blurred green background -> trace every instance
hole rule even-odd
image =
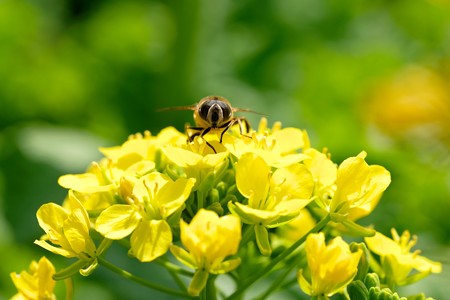
[[[441,300],[450,293],[450,150],[450,0],[391,0],[359,1],[355,0],[177,1],[0,0],[0,299],[7,299],[15,293],[8,273],[27,268],[30,261],[46,254],[60,269],[69,263],[40,249],[32,242],[42,234],[35,217],[37,208],[45,202],[61,203],[66,192],[57,185],[57,178],[62,174],[83,172],[90,162],[100,158],[97,147],[121,144],[129,134],[149,130],[154,133],[171,124],[182,131],[185,123],[192,122],[191,112],[157,112],[157,108],[193,104],[206,95],[223,95],[236,107],[249,108],[268,115],[269,122],[282,121],[285,126],[294,126],[307,129],[314,148],[328,147],[334,161],[339,162],[364,150],[368,152],[367,162],[381,164],[392,172],[392,183],[374,213],[360,222],[365,225],[374,224],[378,230],[387,233],[392,226],[401,231],[408,229],[419,236],[419,247],[427,257],[444,262],[443,274],[431,276],[415,285],[401,289],[404,295],[420,291]],[[76,299],[140,299],[151,292],[100,268],[90,278],[76,278]],[[138,274],[171,284],[164,270],[127,258],[124,249],[112,249],[111,260]],[[289,296],[298,299],[299,289],[294,286]],[[249,115],[250,122],[256,127],[259,117]],[[171,299],[156,292],[156,299]],[[275,294],[273,298],[284,297],[288,295]]]

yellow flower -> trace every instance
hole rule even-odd
[[[219,217],[215,212],[203,209],[200,209],[189,224],[181,220],[180,228],[181,232],[181,240],[187,251],[175,245],[171,245],[171,251],[178,260],[184,264],[196,270],[193,280],[188,288],[191,295],[198,295],[205,286],[209,273],[214,274],[222,274],[230,271],[236,268],[240,263],[240,258],[225,260],[226,257],[237,253],[241,237],[241,227],[240,220],[236,216],[230,215]]]
[[[332,162],[327,153],[322,153],[313,148],[305,149],[303,153],[309,157],[302,162],[310,171],[314,179],[315,184],[314,195],[318,197],[318,203],[323,207],[327,207],[327,201],[332,198],[336,189],[335,185],[337,174],[337,166]]]
[[[301,288],[306,294],[313,296],[331,296],[336,293],[342,291],[353,279],[357,272],[357,268],[362,252],[360,251],[352,253],[348,245],[341,237],[337,237],[332,240],[326,246],[325,237],[323,233],[311,234],[307,237],[305,245],[308,265],[308,270],[301,269],[298,273],[298,281]]]
[[[122,166],[130,165],[130,162],[134,161],[135,162],[143,160],[155,161],[155,156],[157,155],[157,151],[164,145],[182,145],[186,143],[186,136],[172,127],[167,127],[160,132],[157,136],[152,136],[149,131],[144,132],[144,135],[141,134],[131,135],[127,141],[120,146],[107,148],[100,148],[100,151],[110,160],[115,164]]]
[[[329,208],[331,212],[336,212],[343,215],[347,215],[348,219],[354,221],[371,213],[376,206],[383,192],[387,188],[391,181],[390,174],[385,168],[377,165],[368,165],[365,160],[366,152],[361,152],[358,156],[349,158],[342,162],[337,171],[336,186],[336,190],[330,204]]]
[[[279,168],[272,175],[270,167],[262,158],[252,153],[247,153],[241,157],[236,166],[236,184],[239,191],[244,197],[248,199],[248,204],[242,204],[238,202],[229,202],[228,206],[231,212],[239,216],[244,223],[255,225],[255,230],[258,246],[261,252],[265,255],[270,255],[271,249],[268,239],[267,228],[272,228],[277,227],[290,221],[297,216],[302,208],[309,204],[314,185],[311,174],[302,164],[294,164],[288,167]]]
[[[167,219],[178,210],[183,207],[184,203],[189,196],[195,181],[194,179],[180,179],[173,181],[167,176],[157,172],[153,172],[143,177],[142,180],[136,182],[132,192],[132,203],[128,204],[116,204],[109,207],[100,214],[96,221],[96,230],[108,239],[119,240],[131,234],[131,245],[130,254],[134,256],[141,261],[151,261],[160,256],[166,253],[172,240],[172,232]]]
[[[125,199],[128,195],[127,188],[122,186],[123,182],[123,178],[127,177],[128,182],[134,178],[139,178],[151,172],[157,167],[155,163],[157,154],[163,145],[178,145],[185,144],[186,137],[171,126],[160,132],[157,136],[152,136],[147,130],[144,135],[138,134],[130,136],[126,142],[120,146],[100,149],[105,156],[99,163],[93,163],[86,173],[78,174],[68,174],[60,177],[58,183],[63,187],[75,191],[78,198],[89,211],[96,210],[100,211],[108,207],[114,203],[114,196],[118,195]]]
[[[69,191],[68,202],[70,202],[71,211],[53,203],[48,203],[41,206],[37,212],[37,217],[39,224],[46,234],[41,240],[36,240],[34,243],[52,252],[69,258],[73,257],[77,257],[84,260],[90,260],[95,257],[96,247],[89,234],[90,224],[89,217],[85,209],[71,191]]]
[[[264,159],[269,166],[280,167],[284,167],[301,161],[308,157],[301,153],[297,153],[297,151],[305,146],[306,132],[296,128],[285,128],[281,129],[281,124],[275,127],[271,130],[267,130],[266,125],[267,120],[262,117],[260,124],[259,132],[252,132],[250,136],[238,137],[227,137],[224,141],[225,147],[235,156],[239,158],[249,152],[257,155]]]
[[[390,230],[394,239],[391,239],[378,232],[372,237],[365,238],[365,241],[369,249],[376,254],[380,256],[381,260],[381,265],[385,273],[386,280],[389,284],[398,285],[405,285],[410,284],[432,273],[440,273],[442,270],[441,263],[432,261],[420,255],[420,251],[409,252],[416,243],[417,239],[416,235],[411,238],[409,231],[404,231],[400,237],[394,228]],[[416,270],[415,274],[411,276],[412,270]]]
[[[78,198],[89,211],[99,210],[100,211],[110,206],[115,201],[114,196],[119,195],[124,198],[128,197],[127,190],[123,185],[123,179],[127,177],[129,181],[134,178],[139,178],[150,172],[156,167],[154,161],[144,160],[140,156],[132,154],[124,154],[125,155],[115,161],[108,159],[101,160],[99,164],[94,162],[90,167],[86,173],[78,174],[69,174],[59,177],[58,182],[62,187],[73,190]]]
[[[54,292],[55,282],[52,277],[55,273],[55,269],[51,262],[46,257],[42,257],[38,262],[34,261],[30,264],[29,271],[23,271],[19,274],[13,272],[10,274],[11,278],[19,293],[11,298],[13,300],[45,300],[56,299]]]
[[[194,190],[198,189],[200,184],[205,184],[207,177],[222,173],[228,165],[228,160],[229,152],[217,141],[209,141],[217,152],[218,153],[214,153],[211,147],[209,147],[203,139],[196,137],[193,142],[183,146],[178,147],[170,145],[166,145],[162,150],[167,159],[174,164],[176,168],[180,168],[185,172],[185,176],[189,178],[196,178],[196,183]]]

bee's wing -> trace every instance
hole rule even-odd
[[[159,112],[163,111],[180,110],[195,110],[197,106],[196,105],[192,105],[190,106],[180,106],[170,107],[160,108],[156,110]]]

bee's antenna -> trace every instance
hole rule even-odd
[[[189,106],[184,106],[166,107],[156,109],[157,112],[169,111],[174,110],[194,110],[196,109],[196,105],[193,105]]]
[[[252,109],[240,108],[233,108],[233,111],[236,112],[247,112],[263,116],[267,116],[267,114],[265,114],[251,110]]]

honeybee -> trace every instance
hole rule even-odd
[[[235,117],[233,113],[239,111],[254,112],[250,110],[232,107],[230,103],[226,98],[219,96],[208,96],[203,98],[196,104],[191,106],[187,106],[168,108],[163,110],[190,110],[195,111],[193,115],[196,126],[187,125],[186,130],[189,142],[192,142],[196,136],[203,137],[207,134],[215,131],[220,133],[219,142],[222,143],[224,134],[235,124],[239,124],[239,130],[241,135],[244,135],[250,131],[250,125],[245,117]],[[208,146],[216,153],[217,153],[214,147],[209,142],[205,140]]]

